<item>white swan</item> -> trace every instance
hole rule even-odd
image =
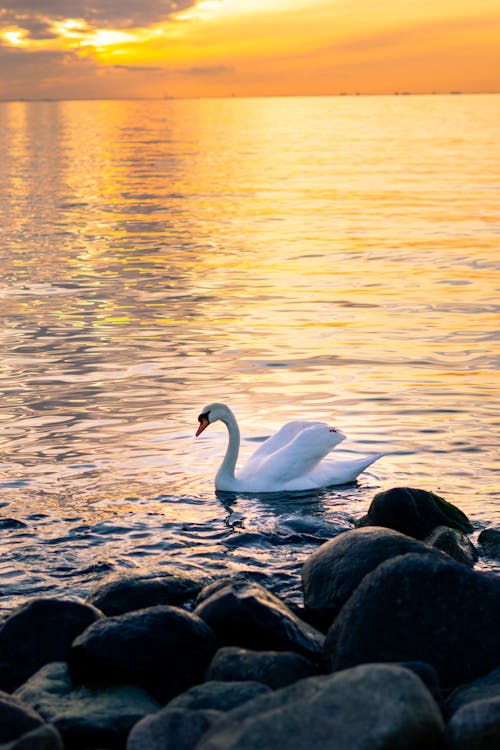
[[[211,423],[220,420],[226,425],[229,433],[229,441],[226,454],[215,478],[215,489],[232,492],[257,492],[308,491],[351,482],[366,468],[384,454],[376,454],[364,458],[333,461],[321,461],[325,456],[346,437],[340,430],[333,428],[322,422],[293,421],[285,424],[279,431],[269,438],[251,455],[242,469],[234,474],[240,446],[240,431],[234,414],[225,404],[213,403],[204,408],[198,418],[199,425],[195,436],[199,436]]]

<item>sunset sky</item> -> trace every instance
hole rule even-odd
[[[500,92],[500,6],[496,0],[273,0],[77,0],[0,0],[0,99],[23,98],[87,98],[294,95],[351,93],[434,92]]]

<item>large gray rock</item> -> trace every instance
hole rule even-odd
[[[475,701],[489,699],[500,698],[500,667],[497,668],[486,674],[474,681],[458,688],[449,695],[446,701],[444,709],[446,716],[450,716],[467,704]]]
[[[491,557],[498,560],[500,559],[500,530],[491,528],[483,530],[479,535],[478,541],[487,556]]]
[[[370,572],[387,559],[410,552],[432,554],[432,550],[423,543],[391,529],[376,527],[367,527],[347,531],[322,545],[305,560],[302,570],[302,584],[305,607],[308,614],[319,626],[324,627],[330,624],[366,574]]]
[[[467,536],[462,532],[458,530],[443,526],[438,526],[433,531],[425,540],[426,544],[442,551],[457,561],[469,566],[473,568],[478,559],[477,550]]]
[[[143,689],[134,685],[119,685],[100,687],[73,683],[65,662],[55,662],[45,666],[16,691],[16,696],[34,709],[60,732],[67,746],[73,750],[92,748],[110,748],[123,747],[126,737],[132,726],[146,716],[160,709],[160,705]]]
[[[436,750],[442,747],[443,722],[436,704],[418,677],[405,668],[389,665],[368,665],[326,676],[307,678],[266,696],[256,699],[229,713],[200,740],[195,750],[294,750],[319,747],[323,750],[414,750]]]
[[[73,640],[92,623],[102,617],[102,613],[94,607],[79,601],[45,598],[31,599],[12,612],[0,625],[0,687],[9,692],[13,691],[42,666],[48,662],[66,659]]]
[[[270,688],[258,682],[245,681],[231,683],[212,680],[193,687],[170,701],[168,707],[172,709],[196,710],[207,709],[226,712],[258,696],[270,693]]]
[[[167,605],[178,606],[194,598],[202,588],[202,582],[175,570],[162,570],[158,571],[147,571],[130,574],[114,574],[101,581],[90,593],[87,600],[107,615],[112,616],[157,605]]]
[[[496,698],[479,700],[465,705],[454,714],[447,727],[446,736],[448,750],[500,750],[500,697]]]
[[[194,750],[202,736],[225,715],[220,712],[206,709],[202,710],[171,709],[167,707],[155,715],[147,717],[136,724],[131,731],[127,741],[127,750]]]
[[[51,724],[44,724],[38,728],[24,734],[17,739],[7,743],[0,745],[0,750],[64,750],[64,745],[60,734]]]
[[[256,583],[239,581],[220,586],[196,607],[195,613],[210,625],[216,634],[218,646],[238,646],[251,649],[262,650],[293,651],[311,658],[318,658],[322,651],[324,638],[317,630],[300,619],[278,598]]]
[[[84,681],[96,681],[107,684],[124,682],[141,685],[152,692],[160,701],[164,702],[202,680],[207,667],[215,651],[215,639],[213,631],[204,621],[194,614],[170,606],[159,606],[136,611],[96,622],[75,640],[69,655],[69,662],[74,677]]]
[[[4,692],[0,692],[0,743],[4,743],[15,739],[23,734],[39,727],[44,723],[43,718],[30,707],[17,698]]]
[[[457,529],[465,533],[470,533],[473,529],[472,525],[466,515],[459,509],[439,496],[426,490],[402,487],[398,487],[376,494],[365,517],[359,521],[359,526],[381,526],[391,528],[418,539],[425,539],[438,526],[445,526]]]
[[[500,662],[500,576],[475,571],[442,555],[408,554],[386,561],[365,577],[341,611],[328,632],[325,651],[331,670],[342,669],[362,663],[390,661],[423,661],[435,666],[444,688],[452,688],[472,680],[496,667]]]
[[[265,651],[261,652],[233,647],[223,647],[216,652],[207,670],[206,679],[211,680],[235,681],[248,680],[260,682],[274,689],[284,687],[302,678],[312,676],[317,671],[309,660],[299,654],[291,652]]]

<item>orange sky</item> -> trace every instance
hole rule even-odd
[[[292,95],[352,93],[433,92],[483,92],[500,91],[500,8],[497,0],[261,0],[101,0],[93,3],[86,0],[0,0],[0,98],[67,98],[201,96]]]

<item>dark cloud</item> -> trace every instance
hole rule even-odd
[[[27,30],[29,34],[36,38],[40,38],[37,34],[43,33],[43,29],[47,29],[49,21],[59,21],[70,18],[83,19],[91,25],[103,28],[123,29],[146,26],[168,20],[172,15],[195,5],[198,0],[3,0],[0,12],[0,26],[17,25]]]
[[[181,69],[177,69],[173,72],[177,74],[192,76],[212,76],[225,75],[233,72],[234,69],[230,66],[224,65],[215,65],[213,66],[197,66]]]

